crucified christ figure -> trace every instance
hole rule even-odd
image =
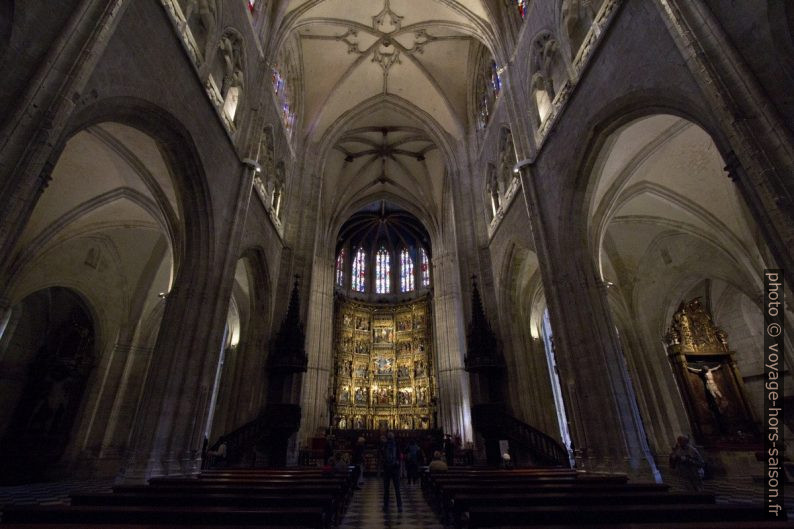
[[[688,370],[698,375],[702,378],[707,393],[711,396],[718,408],[721,408],[724,398],[716,381],[713,372],[721,369],[722,365],[709,368],[708,366],[704,365],[699,368],[694,368],[687,366]]]

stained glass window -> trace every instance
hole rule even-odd
[[[359,292],[365,292],[366,264],[366,255],[363,249],[359,248],[356,253],[352,265],[352,273],[351,277],[352,289]]]
[[[478,119],[477,124],[480,129],[485,128],[488,122],[490,113],[490,105],[488,93],[484,80],[481,78],[478,82]]]
[[[342,287],[344,286],[344,275],[345,253],[344,247],[339,253],[336,262],[336,282],[337,286]]]
[[[403,248],[400,254],[400,284],[401,292],[409,292],[413,291],[415,287],[414,272],[414,263],[407,248]]]
[[[494,100],[500,94],[501,86],[501,82],[497,65],[495,61],[491,61],[491,70],[490,87],[493,94]]]
[[[256,0],[247,0],[247,3],[249,11],[252,13],[254,12]]]
[[[421,260],[421,283],[424,288],[430,287],[430,273],[429,260],[426,252],[424,248],[420,248]]]
[[[478,103],[477,124],[480,129],[484,128],[487,124],[496,100],[500,93],[501,89],[501,80],[499,74],[499,69],[495,61],[491,60],[490,62],[484,62],[480,68],[480,75],[477,82],[477,99]]]
[[[381,246],[376,255],[376,293],[381,294],[385,294],[390,293],[390,258],[389,254],[385,248]]]
[[[272,79],[273,88],[278,100],[278,104],[282,121],[289,135],[295,120],[295,113],[291,106],[291,88],[287,82],[286,76],[282,74],[279,64],[276,64],[272,70]]]
[[[525,18],[529,8],[529,4],[530,0],[516,0],[515,2],[519,13],[523,20],[524,17]]]

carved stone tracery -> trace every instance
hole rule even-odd
[[[514,172],[515,165],[517,161],[511,130],[506,127],[501,130],[499,145],[499,183],[501,190],[503,203],[505,200],[505,196],[512,184],[513,180],[518,178],[518,174]]]
[[[347,26],[342,33],[335,35],[319,35],[307,33],[301,35],[306,39],[335,41],[344,43],[347,47],[347,54],[367,55],[372,54],[370,62],[378,64],[382,70],[384,82],[383,87],[384,93],[388,91],[387,82],[389,74],[393,66],[402,63],[401,57],[423,54],[427,46],[432,43],[438,41],[465,39],[470,37],[452,34],[446,35],[431,35],[426,28],[403,28],[402,23],[404,16],[397,14],[391,7],[389,0],[384,0],[384,5],[380,12],[372,16],[371,28]],[[375,42],[365,49],[360,49],[359,32],[364,32],[375,38]],[[413,33],[413,40],[410,45],[401,43],[397,37]]]

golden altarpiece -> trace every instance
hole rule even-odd
[[[726,333],[715,325],[709,312],[703,305],[698,297],[688,302],[682,302],[675,314],[665,339],[673,368],[693,430],[693,434],[699,443],[708,446],[752,443],[758,440],[757,430],[744,388],[743,381],[734,358],[734,352],[730,350]]]
[[[336,301],[334,338],[335,358],[333,409],[332,419],[335,427],[342,430],[385,429],[430,429],[435,427],[436,390],[432,350],[430,304],[427,297],[411,302],[396,304],[371,304],[350,300],[340,296]]]

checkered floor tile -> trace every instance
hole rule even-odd
[[[389,509],[384,513],[382,509],[383,483],[380,478],[373,476],[366,479],[363,488],[355,492],[353,499],[339,528],[343,529],[358,528],[391,528],[395,527],[406,528],[443,529],[437,518],[422,496],[420,483],[408,484],[407,480],[402,480],[400,485],[403,504],[403,511],[398,513],[393,490],[390,490],[390,496]]]
[[[113,479],[97,479],[93,480],[79,480],[45,483],[38,483],[14,486],[0,486],[0,509],[7,505],[62,505],[69,504],[69,495],[75,493],[111,492],[113,484]]]

